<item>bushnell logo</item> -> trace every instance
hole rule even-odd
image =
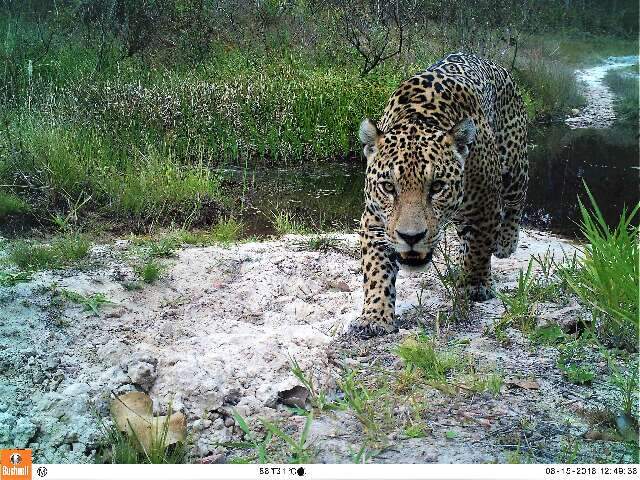
[[[0,450],[0,480],[32,480],[32,454],[31,450]]]

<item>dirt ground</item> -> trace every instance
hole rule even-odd
[[[485,331],[504,311],[498,299],[474,305],[470,321],[436,328],[434,311],[448,308],[447,294],[432,272],[401,272],[398,282],[398,312],[406,327],[396,334],[365,341],[342,336],[362,306],[361,278],[354,235],[337,235],[327,251],[313,251],[305,237],[288,236],[278,240],[209,247],[182,247],[167,261],[162,279],[139,290],[127,288],[135,277],[132,265],[138,248],[125,240],[92,248],[88,267],[35,274],[31,281],[0,289],[1,370],[0,395],[0,445],[33,448],[38,462],[91,462],[100,441],[100,417],[107,417],[110,396],[135,389],[150,393],[157,412],[165,411],[169,403],[187,415],[193,457],[226,461],[235,453],[219,444],[243,437],[231,414],[233,408],[255,426],[261,418],[281,421],[294,433],[305,420],[282,403],[298,381],[289,368],[292,357],[313,378],[317,389],[333,399],[341,395],[336,385],[346,366],[374,382],[383,368],[389,374],[402,372],[403,366],[394,349],[402,339],[418,332],[417,317],[424,332],[459,343],[478,366],[499,370],[506,380],[499,395],[443,392],[435,388],[421,390],[426,430],[423,438],[403,438],[401,421],[387,433],[379,449],[363,456],[366,460],[384,462],[503,462],[524,449],[541,461],[552,461],[592,427],[583,412],[606,408],[609,398],[596,379],[588,388],[568,383],[556,368],[553,349],[533,346],[518,330],[508,330],[509,342],[503,346]],[[363,443],[362,427],[351,410],[322,413],[313,422],[309,442],[317,462],[350,462]],[[534,254],[562,256],[575,250],[570,242],[539,232],[525,231],[515,255],[506,260],[493,259],[495,282],[499,290],[514,286],[519,272]],[[62,291],[72,291],[88,297],[100,293],[111,302],[100,307],[96,314],[71,301],[60,301]],[[539,314],[561,322],[581,314],[578,307],[559,304],[544,304]],[[578,453],[591,461],[618,448],[611,442],[591,442]],[[393,416],[401,419],[405,413],[399,405]]]

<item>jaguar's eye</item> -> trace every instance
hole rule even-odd
[[[395,192],[395,187],[393,183],[389,181],[384,181],[380,184],[383,191],[388,194],[394,194]]]
[[[442,191],[445,185],[444,182],[440,181],[435,181],[431,183],[430,192],[432,194]]]

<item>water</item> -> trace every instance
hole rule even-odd
[[[579,236],[578,223],[580,219],[577,198],[587,201],[583,181],[588,185],[597,200],[606,219],[611,225],[616,223],[624,205],[633,206],[639,201],[638,137],[636,131],[613,129],[570,129],[563,124],[531,129],[529,136],[530,181],[523,224],[571,237]],[[312,230],[340,229],[352,230],[356,228],[363,208],[364,162],[359,155],[353,155],[349,161],[310,164],[303,167],[274,169],[257,167],[229,171],[229,177],[238,189],[244,191],[243,217],[249,235],[261,235],[274,233],[273,218],[274,212],[285,211]]]

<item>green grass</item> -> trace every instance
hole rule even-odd
[[[562,344],[566,341],[568,337],[557,324],[552,324],[544,327],[538,327],[530,334],[530,338],[533,343],[539,345],[550,345],[550,346]]]
[[[76,124],[50,117],[38,118],[31,116],[17,115],[4,142],[0,139],[0,150],[17,151],[19,155],[0,157],[0,178],[6,181],[15,176],[26,176],[33,188],[31,193],[37,205],[46,211],[53,210],[62,202],[72,205],[85,198],[84,208],[94,210],[104,216],[127,220],[148,221],[163,217],[167,220],[182,218],[217,200],[220,194],[218,177],[201,161],[187,164],[178,160],[174,151],[166,144],[153,142],[144,135],[138,137],[134,146],[128,134],[102,131],[107,125]]]
[[[574,75],[573,68],[568,67],[559,61],[551,60],[534,51],[521,61],[515,71],[515,76],[522,94],[529,118],[546,117],[557,115],[584,104],[584,99],[578,92],[577,86]]]
[[[178,246],[178,239],[173,236],[166,236],[155,242],[151,242],[149,248],[149,256],[157,258],[167,258],[175,256],[175,250]]]
[[[245,459],[244,457],[233,463],[249,463],[256,460],[259,464],[274,463],[267,448],[270,446],[273,436],[273,431],[267,431],[263,438],[259,438],[252,430],[249,426],[247,422],[238,412],[234,410],[233,415],[235,422],[244,434],[244,440],[240,442],[228,442],[224,444],[225,447],[232,448],[248,449],[253,451],[254,455]]]
[[[303,235],[309,233],[309,229],[305,226],[303,222],[299,220],[294,213],[283,210],[284,211],[272,212],[272,218],[273,224],[276,231],[279,235],[294,234]]]
[[[30,211],[30,207],[28,203],[16,195],[4,192],[0,190],[0,222],[5,221],[9,217],[23,214]]]
[[[155,259],[148,259],[143,263],[135,267],[136,272],[142,281],[148,284],[152,284],[156,282],[161,276],[163,270],[163,266]]]
[[[71,265],[85,258],[89,252],[90,243],[86,237],[80,234],[70,234],[54,238],[49,244],[37,244],[33,242],[19,241],[11,245],[8,252],[8,260],[15,265],[21,270],[26,271],[30,271],[46,269],[56,269]]]
[[[589,334],[583,334],[581,337],[558,346],[559,354],[557,360],[557,366],[561,373],[566,377],[569,382],[576,384],[590,384],[595,377],[595,373],[592,367],[593,356],[597,355],[598,349],[593,346],[592,339]]]
[[[451,302],[451,308],[449,311],[437,312],[436,318],[439,323],[442,318],[447,322],[461,322],[468,321],[473,304],[468,293],[465,288],[460,288],[464,283],[463,272],[451,256],[450,256],[445,237],[444,244],[439,250],[443,259],[443,266],[433,261],[433,268],[437,278],[445,290],[447,295]],[[420,309],[422,309],[422,297],[424,292],[422,288],[418,297]]]
[[[627,69],[620,69],[610,70],[605,77],[605,82],[611,89],[616,96],[614,104],[614,108],[616,115],[616,121],[618,124],[627,125],[637,128],[639,119],[639,97],[640,79],[638,76],[638,64]]]
[[[581,249],[582,256],[579,267],[565,276],[565,280],[582,302],[590,308],[597,321],[597,333],[601,340],[607,344],[626,348],[636,352],[638,348],[639,321],[639,305],[638,292],[640,288],[639,274],[638,227],[631,223],[637,215],[640,205],[636,205],[631,211],[624,210],[621,214],[618,224],[612,228],[607,225],[595,199],[587,187],[587,193],[590,203],[591,211],[580,201],[582,220],[581,228],[587,242]]]
[[[0,270],[0,286],[7,287],[14,286],[20,283],[30,282],[32,276],[30,272],[22,271],[18,271],[16,272]]]
[[[211,242],[218,243],[227,244],[238,241],[241,237],[244,227],[242,222],[232,217],[220,220],[211,230]]]
[[[383,446],[388,442],[385,432],[394,426],[392,411],[393,407],[390,392],[385,388],[371,388],[360,381],[354,371],[346,370],[337,382],[338,388],[344,393],[344,402],[352,412],[363,428],[367,442],[377,446]]]
[[[612,364],[610,367],[612,371],[608,379],[607,379],[617,397],[618,403],[620,406],[620,412],[628,415],[632,415],[638,412],[637,408],[639,403],[639,369],[638,362],[633,360],[628,363],[627,368],[620,368]]]
[[[313,235],[306,239],[303,246],[307,249],[313,251],[326,251],[337,248],[339,241],[335,237],[328,235]]]
[[[398,346],[396,351],[409,370],[415,369],[419,369],[426,379],[444,383],[447,379],[447,375],[460,368],[462,360],[454,351],[440,350],[432,339],[419,337],[411,337],[406,339]]]
[[[310,412],[306,417],[306,421],[298,439],[294,438],[285,432],[274,423],[266,420],[262,420],[264,427],[276,437],[283,441],[288,451],[285,461],[286,463],[297,464],[313,463],[313,454],[307,444],[309,433],[313,420],[313,416]]]
[[[505,311],[501,321],[507,324],[511,325],[515,324],[524,331],[531,331],[535,323],[535,311],[537,298],[533,294],[536,283],[536,279],[533,270],[534,259],[530,259],[526,271],[521,269],[518,275],[517,284],[514,290],[507,293],[497,291],[497,295],[503,304]]]
[[[263,419],[260,419],[266,433],[261,438],[249,425],[244,417],[234,410],[232,415],[235,422],[243,433],[244,439],[238,442],[226,442],[222,445],[231,449],[249,450],[252,454],[248,456],[235,457],[231,463],[249,463],[256,462],[261,464],[270,463],[289,463],[296,464],[313,462],[313,453],[308,443],[308,439],[314,416],[310,413],[305,416],[306,420],[299,437],[295,438],[274,422]]]
[[[293,374],[309,392],[309,400],[313,408],[314,408],[321,412],[327,410],[339,409],[343,407],[338,402],[330,400],[325,392],[316,385],[311,374],[305,373],[297,361],[294,357],[289,357],[290,369]]]
[[[102,293],[97,293],[87,296],[78,293],[70,290],[63,289],[60,292],[64,298],[83,307],[83,311],[91,312],[96,317],[103,306],[115,303],[111,301]]]

